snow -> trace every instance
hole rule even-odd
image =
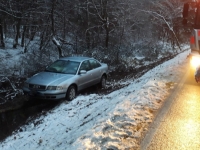
[[[156,113],[172,90],[178,84],[188,65],[187,56],[190,51],[185,51],[174,58],[160,65],[149,71],[139,78],[137,79],[131,79],[125,82],[131,83],[129,85],[119,90],[113,92],[107,95],[89,94],[91,95],[79,95],[77,98],[70,102],[64,102],[52,110],[48,112],[48,114],[37,119],[29,124],[22,127],[20,131],[14,133],[9,137],[0,143],[0,149],[7,150],[35,150],[33,149],[41,150],[48,149],[65,150],[100,149],[104,150],[109,149],[135,149],[139,147],[139,139],[141,139],[143,135],[148,128],[149,123],[151,123]]]
[[[20,66],[20,60],[23,55],[23,49],[18,50],[14,49],[10,49],[2,50],[0,49],[0,75],[3,74],[7,74],[11,75],[16,73],[13,71],[19,71],[21,69]]]
[[[60,46],[60,44],[58,40],[57,41],[55,37],[53,37],[53,40],[56,46]]]

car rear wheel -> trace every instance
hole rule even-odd
[[[74,99],[76,97],[77,93],[76,87],[72,85],[72,86],[69,87],[67,92],[66,95],[66,99],[70,101]]]
[[[106,76],[104,74],[101,78],[101,80],[99,84],[100,86],[100,88],[105,88],[106,86]]]

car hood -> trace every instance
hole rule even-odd
[[[41,72],[37,74],[36,74],[30,78],[26,81],[27,83],[31,84],[46,85],[46,86],[49,85],[58,85],[64,81],[65,81],[73,77],[75,75],[63,74],[59,73],[47,72]]]

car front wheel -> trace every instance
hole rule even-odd
[[[72,85],[72,86],[69,87],[67,91],[66,96],[67,100],[71,101],[72,100],[76,97],[77,94],[76,87]]]
[[[101,88],[105,88],[106,86],[106,76],[104,74],[101,78],[101,80],[99,84]]]

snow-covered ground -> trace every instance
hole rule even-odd
[[[186,58],[189,52],[190,51],[185,51],[174,58],[160,65],[149,71],[141,77],[135,80],[134,79],[126,81],[130,83],[129,86],[106,95],[91,94],[86,96],[80,95],[77,98],[70,102],[65,102],[48,112],[46,116],[42,116],[28,125],[23,126],[20,131],[13,133],[13,135],[7,138],[2,142],[0,144],[0,149],[5,150],[47,150],[45,149],[54,150],[77,150],[94,149],[98,150],[117,149],[136,149],[140,146],[138,141],[147,130],[149,123],[152,122],[157,110],[161,107],[164,101],[178,82],[179,82],[186,70],[188,63]]]
[[[0,76],[3,75],[10,75],[17,74],[17,75],[21,73],[22,73],[23,67],[21,66],[22,62],[22,59],[21,59],[23,55],[23,49],[9,49],[4,50],[0,49]]]

